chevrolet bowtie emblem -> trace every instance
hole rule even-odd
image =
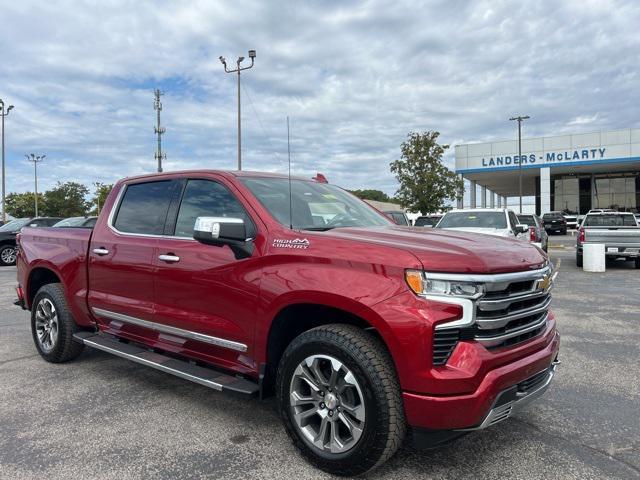
[[[541,290],[545,291],[549,289],[551,285],[551,276],[550,274],[546,274],[543,278],[538,280],[537,283],[537,289],[541,289]]]

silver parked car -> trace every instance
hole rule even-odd
[[[548,235],[545,229],[541,218],[534,214],[519,214],[517,216],[520,223],[528,226],[529,230],[529,241],[533,244],[539,247],[546,252],[548,251]]]

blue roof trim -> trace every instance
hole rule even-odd
[[[597,160],[570,162],[563,162],[522,165],[522,169],[533,169],[548,168],[571,166],[576,166],[596,164],[601,164],[622,163],[640,161],[640,157],[621,157],[623,158],[618,158],[602,160]],[[470,173],[476,173],[502,171],[519,170],[520,166],[516,165],[517,166],[481,168],[467,169],[456,170],[455,173],[461,174]]]

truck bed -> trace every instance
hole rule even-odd
[[[38,268],[42,267],[54,272],[60,281],[64,284],[70,309],[75,318],[82,319],[87,318],[87,305],[86,301],[88,280],[87,275],[87,254],[92,232],[90,228],[47,228],[24,228],[18,236],[17,241],[19,252],[17,257],[18,267],[18,282],[29,290],[37,287]],[[31,278],[20,278],[27,275]],[[26,298],[33,298],[30,294]]]

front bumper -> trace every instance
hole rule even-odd
[[[560,338],[554,328],[552,340],[542,349],[525,357],[492,370],[488,372],[476,390],[468,395],[440,396],[427,396],[403,391],[403,398],[408,425],[417,429],[438,430],[456,430],[465,431],[485,428],[507,418],[515,411],[541,396],[548,388],[555,372],[555,362],[558,357]],[[534,391],[530,391],[525,395],[517,395],[519,386],[545,371],[550,372],[544,382]]]
[[[549,387],[560,361],[555,359],[549,368],[501,392],[496,399],[491,409],[481,423],[475,427],[465,428],[459,430],[468,431],[481,430],[507,419],[515,412],[521,409],[537,399],[544,394]]]

